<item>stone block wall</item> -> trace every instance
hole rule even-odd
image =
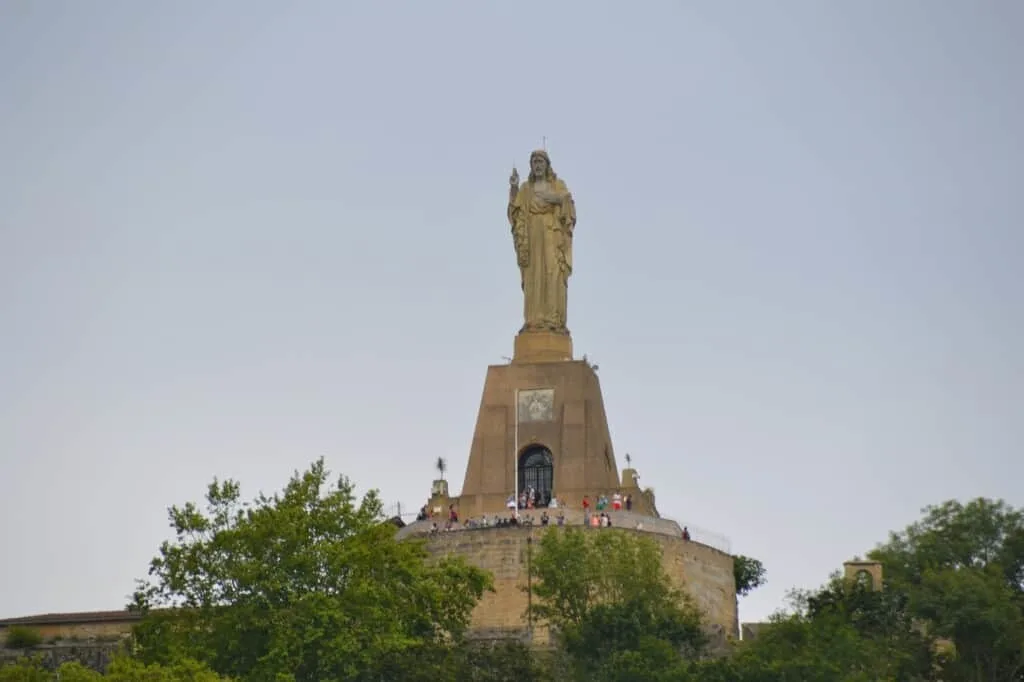
[[[38,631],[45,641],[58,640],[92,640],[115,639],[130,633],[138,618],[125,618],[125,620],[96,622],[45,622],[25,624],[25,627]],[[0,625],[0,642],[5,640],[7,627]]]
[[[56,670],[60,665],[70,662],[77,662],[84,666],[99,672],[105,672],[113,656],[121,650],[123,643],[119,642],[94,642],[92,643],[72,643],[48,645],[44,645],[25,651],[15,651],[7,649],[0,649],[0,666],[12,663],[25,656],[40,658],[44,667],[49,670]]]
[[[537,551],[536,543],[547,528],[536,526],[530,528],[486,528],[439,533],[426,536],[426,547],[433,556],[459,555],[475,566],[490,571],[494,577],[495,592],[486,594],[473,613],[472,634],[477,637],[512,636],[521,636],[529,626],[525,615],[528,597],[525,588],[527,581],[528,539],[532,534],[534,545],[532,551]],[[663,566],[672,580],[690,593],[701,610],[710,630],[720,639],[738,636],[735,588],[732,557],[722,551],[666,533],[650,532],[649,536],[658,542],[663,552]],[[593,529],[587,532],[643,532],[624,528],[618,529]],[[541,633],[537,633],[539,644],[547,638]],[[414,531],[412,526],[402,531]]]

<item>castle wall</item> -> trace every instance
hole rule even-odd
[[[435,558],[453,554],[464,557],[469,563],[492,573],[496,592],[486,594],[474,611],[471,628],[475,637],[491,637],[523,635],[528,625],[525,614],[528,598],[524,589],[527,579],[527,538],[533,535],[534,551],[541,535],[547,528],[536,526],[532,528],[486,528],[433,534],[426,537],[426,547]],[[724,552],[680,537],[657,532],[622,529],[592,529],[587,532],[643,532],[662,547],[664,569],[676,585],[686,589],[693,597],[711,631],[722,637],[727,634],[736,637],[737,619],[735,588],[732,557]]]

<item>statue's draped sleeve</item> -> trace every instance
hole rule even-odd
[[[572,241],[573,233],[576,222],[576,211],[574,201],[566,185],[562,180],[558,178],[556,186],[556,192],[564,197],[562,204],[558,208],[558,216],[561,235],[559,248],[561,264],[565,270],[564,275],[569,276],[572,271]]]

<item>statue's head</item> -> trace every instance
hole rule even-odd
[[[536,150],[531,153],[530,160],[530,180],[533,181],[541,179],[545,179],[549,181],[555,180],[556,176],[551,166],[550,159],[546,151],[542,150]]]

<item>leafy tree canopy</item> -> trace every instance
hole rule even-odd
[[[1024,679],[1024,511],[1013,508],[1004,502],[978,498],[965,504],[953,501],[926,508],[923,519],[890,536],[888,541],[870,553],[871,558],[884,564],[886,588],[905,596],[908,609],[921,630],[948,644],[954,654],[944,666],[948,679],[985,679],[1014,680]]]
[[[882,591],[835,576],[820,590],[795,593],[791,613],[779,615],[753,642],[743,643],[729,661],[711,663],[704,679],[715,679],[710,670],[729,672],[723,679],[742,681],[835,680],[842,682],[869,680],[972,682],[985,680],[1024,681],[1024,605],[1020,573],[1024,562],[1024,520],[1021,513],[1002,502],[979,499],[963,504],[955,501],[924,509],[923,519],[894,534],[868,556],[882,563],[885,577]]]
[[[30,649],[42,643],[43,639],[42,634],[36,629],[30,627],[20,626],[12,626],[7,629],[4,644],[7,649]]]
[[[236,481],[214,482],[208,487],[205,510],[192,503],[169,509],[175,540],[164,542],[150,566],[149,579],[140,583],[132,605],[146,616],[136,630],[137,656],[143,662],[171,663],[185,658],[201,661],[219,674],[259,682],[379,679],[378,669],[396,660],[414,665],[437,658],[433,650],[462,639],[473,608],[492,582],[489,575],[455,558],[430,564],[421,541],[395,541],[393,525],[385,523],[380,499],[374,490],[357,501],[350,481],[342,476],[332,486],[322,459],[302,474],[295,474],[281,493],[243,502]]]
[[[38,658],[24,658],[12,665],[0,667],[0,682],[228,682],[228,680],[217,675],[201,664],[194,661],[184,660],[170,666],[164,666],[157,664],[147,665],[126,657],[116,657],[104,676],[76,662],[66,663],[60,666],[57,671],[47,671]]]
[[[660,546],[653,540],[640,534],[614,529],[596,531],[551,528],[542,536],[532,564],[534,615],[558,634],[568,654],[582,673],[594,674],[601,679],[655,679],[648,675],[652,666],[664,670],[678,665],[684,656],[700,655],[706,643],[701,627],[699,613],[686,593],[674,587],[662,566]]]
[[[766,583],[766,569],[759,560],[741,555],[736,555],[734,559],[734,576],[737,596],[744,596]]]

